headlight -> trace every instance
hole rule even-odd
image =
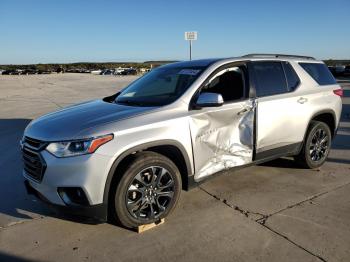
[[[109,135],[83,140],[56,142],[50,143],[46,148],[46,150],[52,154],[57,157],[67,157],[81,155],[86,154],[90,154],[94,152],[102,145],[112,140],[113,139],[113,135],[111,134]]]

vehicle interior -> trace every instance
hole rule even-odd
[[[223,98],[225,103],[231,101],[240,100],[246,96],[244,91],[245,87],[245,78],[244,71],[242,67],[231,67],[220,71],[216,74],[210,79],[208,84],[203,88],[201,92],[205,92],[216,93],[221,94]]]

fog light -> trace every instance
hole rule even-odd
[[[81,188],[77,187],[61,187],[57,189],[58,193],[65,204],[70,205],[81,205],[85,206],[89,205],[89,203],[85,193]]]

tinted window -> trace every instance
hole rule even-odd
[[[320,85],[329,85],[337,83],[335,79],[325,64],[317,63],[299,63],[306,72]]]
[[[210,79],[208,84],[203,88],[201,92],[208,92],[221,94],[225,103],[226,102],[242,99],[244,96],[244,75],[242,67],[232,67],[224,70],[220,71],[216,74]]]
[[[287,84],[284,72],[282,66],[280,62],[257,62],[253,63],[253,69],[254,69],[257,82],[256,92],[258,97],[266,96],[284,93],[288,92]]]
[[[299,77],[298,76],[291,65],[287,62],[283,62],[282,64],[284,69],[287,81],[288,86],[288,90],[291,91],[295,90],[295,88],[299,85],[300,81]]]

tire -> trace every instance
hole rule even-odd
[[[137,153],[131,162],[127,166],[124,174],[117,174],[122,176],[114,191],[114,198],[112,211],[116,222],[127,228],[134,228],[140,225],[152,223],[168,216],[175,208],[180,196],[182,185],[180,172],[175,164],[168,158],[158,153],[147,151]]]
[[[329,126],[323,122],[315,121],[311,121],[310,125],[307,132],[303,146],[299,154],[294,157],[298,165],[302,167],[310,169],[317,168],[323,165],[327,158],[331,147],[331,132]],[[327,141],[322,142],[324,137]]]

